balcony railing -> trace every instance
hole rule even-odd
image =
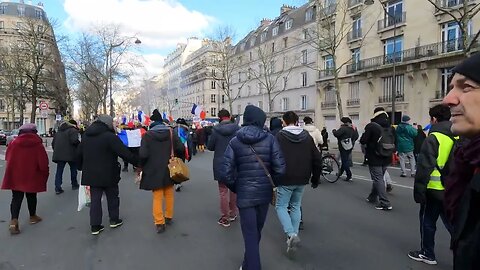
[[[350,42],[357,40],[362,38],[362,30],[361,28],[359,29],[355,29],[349,32],[347,37],[347,41]]]
[[[324,109],[330,109],[335,108],[337,104],[336,101],[330,101],[328,102],[322,102],[321,104],[321,108]]]
[[[364,0],[348,0],[348,8],[358,5],[362,3],[363,3]]]
[[[392,97],[390,96],[380,96],[379,99],[379,103],[388,103],[392,102]],[[404,100],[404,96],[402,95],[398,95],[395,100],[398,101],[403,102]]]
[[[323,79],[325,78],[334,76],[334,70],[332,69],[325,69],[327,70],[323,70],[319,71],[319,79]]]
[[[347,66],[347,73],[350,74],[367,69],[374,68],[394,63],[394,62],[399,63],[430,57],[456,52],[464,50],[463,39],[461,38],[442,42],[421,46],[386,55],[369,58],[361,60],[356,63]],[[474,41],[477,43],[479,41]],[[476,46],[474,45],[472,48]]]
[[[402,14],[397,14],[394,16],[385,15],[388,16],[384,19],[378,21],[378,31],[381,31],[394,26],[394,25],[398,25],[397,26],[406,22],[406,12],[402,12]]]
[[[320,17],[324,17],[329,16],[335,13],[337,9],[337,4],[335,3],[333,4],[331,4],[325,7],[320,9],[319,11],[320,15]]]
[[[360,105],[360,99],[358,98],[356,99],[351,99],[347,100],[347,106],[356,106]]]
[[[457,7],[464,4],[464,2],[473,2],[476,0],[436,0],[437,7],[438,6],[442,8],[452,8]]]

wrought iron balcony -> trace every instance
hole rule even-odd
[[[419,60],[425,58],[437,56],[452,53],[459,52],[464,49],[463,40],[464,39],[460,38],[442,42],[421,46],[386,55],[379,56],[365,59],[361,60],[356,63],[347,66],[347,73],[349,74],[372,68],[376,68],[384,65],[388,65],[394,63],[401,63],[414,60]],[[472,46],[478,45],[478,41],[474,41],[477,43]]]
[[[400,25],[406,22],[406,12],[402,12],[401,14],[397,14],[393,16],[386,15],[386,18],[378,21],[378,30],[379,32],[391,27],[392,27],[395,25],[399,26]]]
[[[379,103],[391,103],[392,101],[392,97],[390,96],[380,96],[379,99]],[[394,100],[396,101],[403,102],[404,100],[404,96],[402,95],[397,95],[396,99]]]
[[[351,99],[347,100],[347,106],[359,106],[360,104],[360,99],[358,98],[356,99]]]
[[[319,79],[325,79],[323,78],[333,77],[334,75],[334,70],[332,69],[325,69],[327,70],[323,70],[319,71]]]
[[[364,0],[348,0],[348,8],[358,5],[363,3]]]
[[[466,2],[473,2],[476,0],[436,0],[437,7],[438,6],[442,8],[453,8],[458,7],[462,5]]]
[[[351,42],[362,38],[362,30],[361,28],[359,29],[355,29],[349,32],[347,38],[347,42]]]
[[[321,108],[324,109],[329,109],[336,108],[337,103],[335,102],[337,101],[331,101],[327,102],[322,102],[321,104]]]

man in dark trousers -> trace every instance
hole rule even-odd
[[[451,232],[452,228],[446,217],[443,205],[444,203],[444,188],[442,178],[447,177],[441,173],[446,165],[456,139],[451,131],[451,123],[449,120],[451,116],[450,109],[445,105],[440,105],[433,106],[429,111],[432,126],[429,134],[421,148],[419,155],[419,161],[415,178],[414,191],[414,198],[415,202],[420,204],[420,212],[421,250],[417,251],[411,251],[408,255],[411,259],[433,265],[437,263],[434,251],[436,227],[437,220],[440,216],[444,224],[448,231]]]
[[[54,137],[52,142],[53,154],[52,161],[57,164],[57,168],[55,178],[55,191],[57,195],[62,193],[65,191],[62,188],[63,178],[63,173],[67,162],[70,168],[72,189],[75,190],[79,188],[79,185],[77,179],[76,150],[80,142],[79,137],[79,131],[77,127],[77,122],[74,120],[70,120],[69,122],[65,122],[61,124],[57,132]]]
[[[217,126],[214,127],[207,145],[208,150],[214,151],[213,168],[214,176],[214,180],[218,181],[220,178],[224,158],[224,154],[229,142],[240,128],[237,124],[232,122],[230,114],[227,110],[223,109],[219,111],[218,115],[220,122]],[[220,198],[220,204],[221,216],[217,223],[224,227],[229,227],[231,222],[236,220],[238,214],[238,210],[236,204],[236,194],[229,190],[227,186],[222,182],[218,182]]]
[[[340,129],[332,131],[333,135],[337,138],[339,150],[341,158],[341,168],[339,173],[340,177],[345,171],[347,175],[346,181],[352,181],[352,173],[350,169],[352,165],[351,155],[356,140],[358,140],[359,135],[357,130],[353,128],[352,121],[349,117],[342,117],[341,120],[342,123]]]
[[[116,136],[113,124],[113,117],[106,115],[100,115],[94,123],[88,127],[83,138],[78,150],[78,158],[80,167],[82,171],[82,185],[90,186],[91,198],[90,215],[91,233],[96,236],[105,229],[102,223],[102,210],[101,199],[104,192],[106,195],[110,220],[110,228],[116,228],[120,226],[124,223],[119,217],[119,206],[120,204],[118,184],[120,180],[121,166],[118,160],[118,156],[137,167],[138,163],[138,156],[134,155],[122,142],[120,138]]]

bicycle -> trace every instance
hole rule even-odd
[[[333,154],[330,154],[328,151],[324,152],[322,150],[321,154],[322,156],[321,160],[322,168],[321,176],[325,179],[330,183],[335,183],[340,177],[340,167],[339,163]]]

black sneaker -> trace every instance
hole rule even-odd
[[[392,206],[378,205],[374,207],[376,208],[374,209],[380,210],[389,211],[393,209],[393,207]]]
[[[407,177],[406,174],[401,174],[400,177],[405,178]]]
[[[416,261],[423,262],[430,265],[436,265],[437,263],[437,261],[424,255],[423,252],[419,251],[412,251],[408,253],[408,257]]]
[[[100,225],[95,225],[97,226],[91,226],[91,234],[94,235],[99,235],[103,230],[104,232],[104,226]]]
[[[117,228],[123,225],[123,220],[121,219],[117,219],[119,220],[111,220],[110,223],[110,228]]]
[[[157,224],[156,227],[156,232],[160,234],[161,233],[165,232],[166,228],[166,225],[164,224]]]
[[[173,223],[173,222],[172,218],[165,218],[165,224],[168,225],[172,225]]]
[[[55,191],[56,195],[58,195],[64,193],[64,190],[62,189],[56,189]]]
[[[393,187],[391,184],[387,184],[386,191],[390,193],[391,191],[392,193]]]
[[[366,198],[366,202],[372,204],[376,204],[377,202],[378,201],[370,198]]]

